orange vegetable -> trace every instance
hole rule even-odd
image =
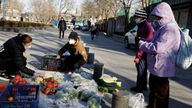
[[[9,98],[8,96],[8,101],[13,101],[14,99],[11,95]]]

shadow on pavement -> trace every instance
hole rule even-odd
[[[169,108],[192,108],[192,105],[189,105],[180,101],[174,100],[176,99],[170,99],[169,106]]]
[[[176,77],[170,79],[177,82],[188,88],[192,89],[192,75],[191,71],[192,73],[192,67],[188,68],[190,69],[184,70],[177,68],[176,71]],[[192,91],[191,89],[191,94],[192,92]]]
[[[135,56],[135,51],[133,50],[129,50],[125,48],[124,49],[123,43],[116,42],[107,38],[103,37],[104,36],[99,36],[97,37],[93,40],[91,40],[91,37],[89,33],[87,32],[82,32],[84,33],[77,31],[79,35],[80,35],[82,40],[87,44],[94,47],[101,48],[108,50],[111,50],[119,52],[125,53],[132,56]],[[114,46],[111,46],[112,45]]]

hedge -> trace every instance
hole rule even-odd
[[[52,26],[52,24],[47,24],[32,22],[28,22],[14,21],[0,21],[0,26],[4,26],[15,27],[39,27]]]

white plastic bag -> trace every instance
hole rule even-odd
[[[138,93],[134,95],[129,99],[129,104],[128,102],[129,108],[144,108],[144,95],[142,93]]]

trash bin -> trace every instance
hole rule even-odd
[[[113,92],[112,101],[112,108],[128,108],[129,94],[127,90],[121,90],[118,92]]]
[[[88,55],[89,53],[89,47],[85,47],[85,49],[87,53]]]
[[[93,64],[94,62],[94,53],[88,53],[88,58],[87,63],[89,64]]]
[[[93,79],[97,80],[102,77],[104,70],[104,64],[102,63],[96,63],[95,62],[94,67]]]

